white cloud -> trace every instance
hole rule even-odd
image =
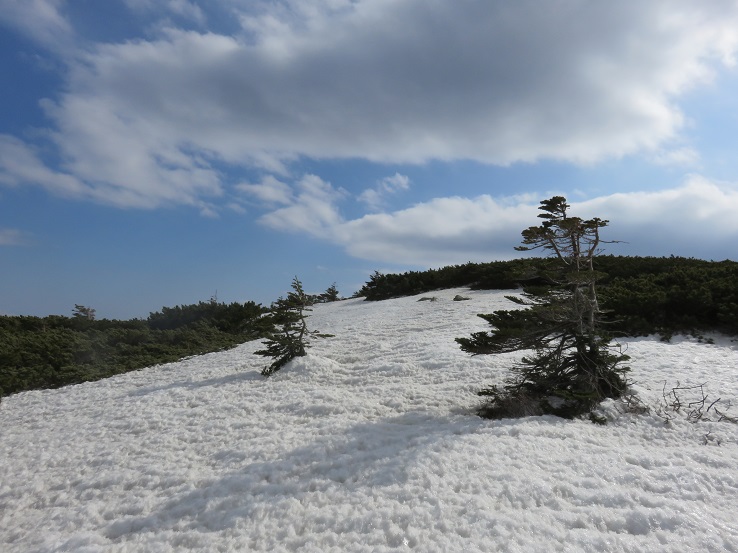
[[[336,189],[329,183],[314,175],[305,175],[296,185],[297,193],[289,205],[270,212],[262,216],[259,220],[262,224],[279,231],[296,232],[306,233],[319,238],[333,238],[336,232],[340,232],[340,226],[343,220],[336,204],[347,195],[342,189]]]
[[[374,188],[369,188],[371,189],[366,189],[356,198],[360,201],[367,205],[370,209],[374,210],[378,210],[383,206],[384,200],[381,193],[378,189]]]
[[[685,119],[676,102],[685,91],[710,79],[718,63],[732,63],[738,43],[738,5],[731,0],[697,3],[687,0],[599,2],[593,1],[445,2],[438,0],[330,0],[267,2],[232,0],[223,5],[237,13],[244,32],[236,36],[167,28],[157,39],[91,46],[66,59],[70,69],[64,91],[45,103],[61,163],[48,169],[78,180],[100,200],[119,205],[153,207],[221,196],[227,183],[216,166],[251,166],[287,175],[286,164],[301,157],[320,159],[357,158],[378,162],[421,163],[431,159],[447,160],[468,159],[499,165],[548,159],[585,164],[634,153],[655,153],[678,138]],[[60,13],[62,0],[0,0],[8,9],[4,19],[46,40],[68,33],[69,25]],[[168,8],[194,17],[207,6],[184,0],[168,2]],[[379,202],[381,194],[368,192],[365,201]],[[39,7],[39,23],[27,5]]]
[[[54,171],[48,168],[36,149],[8,135],[0,135],[0,182],[8,185],[31,184],[41,186],[52,192],[63,196],[87,199],[120,207],[152,208],[170,206],[173,202],[198,206],[202,203],[201,196],[220,196],[217,174],[204,163],[200,167],[192,158],[175,151],[166,160],[164,151],[147,150],[145,143],[138,143],[115,134],[115,122],[109,121],[109,133],[100,135],[100,141],[96,146],[97,158],[74,159],[67,164],[64,171]],[[106,125],[103,120],[80,121],[81,125]],[[56,136],[63,152],[67,150],[62,138]],[[78,142],[74,147],[81,147]]]
[[[275,211],[262,218],[277,230],[298,230],[340,245],[352,256],[378,262],[429,267],[477,261],[514,258],[521,255],[513,249],[520,244],[522,230],[539,222],[537,208],[541,199],[528,196],[497,198],[485,195],[474,198],[451,197],[439,198],[396,212],[371,214],[352,220],[343,220],[336,206],[336,199],[329,187],[321,198],[303,197],[291,207]],[[738,236],[738,184],[712,182],[700,176],[691,176],[679,187],[651,192],[617,193],[579,202],[571,201],[571,214],[584,217],[599,217],[610,221],[610,226],[603,233],[603,239],[623,241],[623,244],[607,246],[607,252],[628,255],[679,255],[706,258],[726,258],[725,252],[733,252]],[[329,186],[320,181],[320,187]]]
[[[167,0],[165,3],[158,0],[124,0],[124,2],[130,9],[141,12],[168,12],[203,25],[206,21],[206,17],[203,11],[196,3],[186,0]]]
[[[689,147],[683,147],[675,149],[659,152],[652,158],[655,163],[660,165],[693,167],[699,164],[700,160],[699,152],[693,148]]]
[[[714,182],[698,175],[692,175],[680,187],[648,192],[619,193],[574,204],[575,208],[585,216],[598,216],[611,221],[608,234],[612,239],[623,240],[626,244],[611,248],[619,252],[631,255],[677,255],[707,259],[736,259],[735,248],[738,237],[738,183]]]
[[[508,205],[489,196],[485,195],[472,199],[459,197],[439,198],[394,213],[370,214],[343,224],[335,230],[334,237],[353,256],[374,261],[431,266],[516,257],[509,244],[516,244],[516,235],[535,218],[535,206],[531,204]]]
[[[638,232],[632,229],[653,227],[666,237],[671,236],[674,244],[684,239],[703,243],[708,250],[712,243],[735,239],[738,232],[738,185],[733,183],[711,181],[699,175],[691,175],[681,187],[662,190],[645,192],[618,193],[574,204],[587,217],[602,213],[599,217],[611,219],[614,225],[623,226],[631,234],[638,236]],[[650,236],[641,236],[643,240],[648,240]]]
[[[205,18],[204,14],[198,5],[192,2],[185,0],[168,0],[167,5],[168,9],[174,13],[200,23],[205,23]]]
[[[26,243],[26,238],[25,234],[21,231],[17,229],[13,229],[9,228],[1,229],[0,227],[0,246],[15,246],[22,245]]]
[[[46,46],[67,50],[71,44],[72,32],[71,26],[62,12],[66,0],[0,0],[0,24],[3,23],[25,34],[34,40]]]
[[[384,204],[385,198],[389,195],[395,194],[399,191],[407,190],[410,186],[410,180],[407,176],[396,173],[394,175],[384,178],[377,182],[376,186],[372,188],[366,189],[356,198],[364,203],[372,210],[379,210]]]
[[[292,188],[287,184],[270,175],[263,178],[261,182],[257,184],[243,183],[236,186],[236,189],[256,198],[256,199],[267,204],[290,204],[293,200]]]
[[[62,196],[91,196],[91,190],[84,182],[72,175],[50,170],[43,162],[35,149],[12,136],[0,134],[0,183],[11,186],[29,183],[43,187]]]

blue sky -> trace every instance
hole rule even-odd
[[[345,296],[356,291],[374,270],[388,272],[515,257],[521,229],[536,223],[538,201],[559,193],[568,197],[574,214],[610,219],[607,238],[625,241],[608,249],[622,255],[681,255],[712,259],[736,259],[738,223],[738,2],[725,0],[586,1],[400,0],[0,0],[0,314],[70,314],[75,303],[89,305],[108,318],[144,317],[161,307],[207,300],[270,302],[287,291],[293,275],[299,275],[308,290],[320,293],[334,282]]]

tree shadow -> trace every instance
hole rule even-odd
[[[379,488],[401,487],[408,482],[409,475],[439,440],[472,433],[480,426],[481,420],[473,416],[452,420],[424,412],[411,412],[398,416],[355,425],[338,435],[321,435],[309,445],[297,447],[275,460],[254,462],[163,503],[156,511],[145,517],[128,517],[111,524],[106,530],[107,538],[124,541],[127,535],[171,529],[214,532],[233,527],[244,519],[263,518],[265,509],[278,515],[294,500],[308,504],[315,498],[331,494],[364,496]],[[213,459],[223,463],[242,463],[250,457],[247,451],[223,450],[214,454]]]
[[[207,387],[223,385],[234,382],[241,382],[259,380],[265,379],[258,370],[249,370],[224,376],[204,379],[200,380],[191,380],[172,382],[164,385],[154,386],[144,386],[131,391],[127,395],[130,397],[139,397],[148,395],[153,393],[180,389],[185,390],[196,390]]]

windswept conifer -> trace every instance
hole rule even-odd
[[[293,291],[288,293],[286,298],[281,297],[272,304],[270,318],[274,329],[268,333],[264,343],[265,349],[256,351],[255,354],[274,358],[273,363],[262,370],[262,375],[269,376],[280,369],[293,358],[306,355],[306,348],[310,347],[309,341],[311,337],[331,337],[327,334],[321,334],[316,331],[309,331],[306,320],[312,304],[311,296],[306,294],[299,279],[295,277],[292,282]]]
[[[90,321],[94,321],[96,317],[96,310],[90,307],[78,304],[75,304],[75,307],[73,311],[73,317],[80,319],[85,319]]]
[[[490,399],[480,411],[480,415],[492,418],[548,413],[568,417],[587,413],[605,398],[617,398],[624,392],[626,384],[624,375],[628,368],[618,365],[628,357],[615,350],[600,323],[601,313],[597,299],[596,282],[602,275],[594,270],[593,259],[600,251],[600,230],[609,222],[596,218],[586,220],[568,215],[569,206],[564,197],[558,196],[541,202],[543,224],[530,227],[522,232],[524,246],[516,247],[520,251],[542,249],[552,253],[554,264],[548,264],[535,280],[538,284],[525,287],[522,297],[507,296],[510,300],[526,308],[518,310],[504,310],[480,316],[493,326],[492,332],[476,332],[469,338],[456,338],[462,350],[474,355],[532,350],[535,354],[523,357],[520,365],[514,367],[515,376],[502,387],[494,386],[479,393]]]

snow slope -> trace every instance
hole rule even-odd
[[[376,303],[353,300],[317,306],[309,320],[312,328],[337,335],[315,343],[308,356],[295,361],[268,380],[258,374],[267,361],[251,354],[262,345],[258,342],[89,384],[13,395],[0,403],[0,552],[88,552],[253,551],[356,552],[417,551],[715,552],[738,551],[738,426],[723,422],[689,423],[680,415],[667,425],[659,416],[623,414],[615,403],[607,404],[608,426],[544,417],[498,421],[481,420],[471,413],[479,401],[474,391],[503,378],[515,355],[468,357],[452,339],[486,327],[476,314],[510,306],[501,292],[449,290],[434,293],[437,302],[417,302],[418,296]],[[655,407],[665,385],[706,383],[710,398],[738,399],[738,350],[728,341],[712,346],[684,339],[668,344],[649,339],[628,340],[635,389],[642,400]],[[451,301],[458,292],[471,297],[470,302]]]

